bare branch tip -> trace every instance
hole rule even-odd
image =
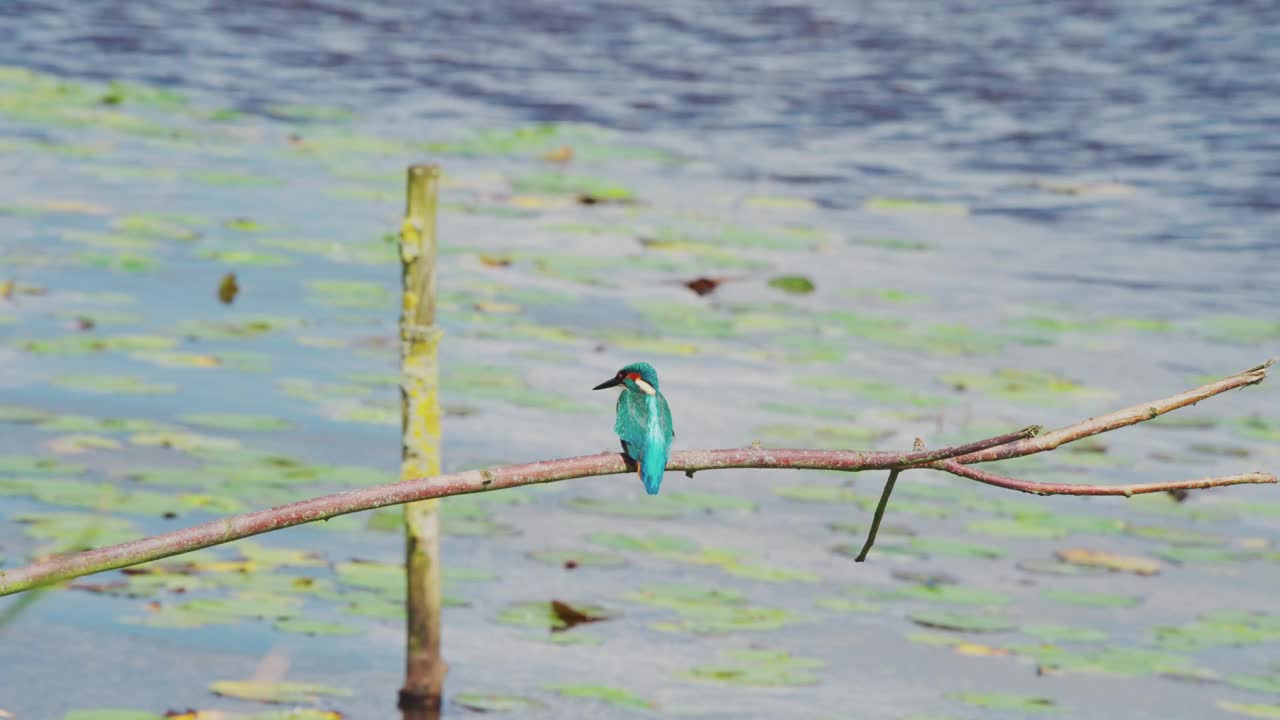
[[[1243,375],[1258,375],[1257,379],[1253,380],[1250,384],[1256,384],[1262,382],[1266,377],[1267,370],[1275,364],[1279,358],[1273,356],[1263,363],[1240,374]]]

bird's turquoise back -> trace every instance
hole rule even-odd
[[[648,494],[653,495],[658,493],[669,456],[672,439],[674,434],[671,416],[667,402],[659,391],[652,395],[627,389],[621,393],[618,400],[615,431],[623,442],[628,456],[640,464],[642,481]]]

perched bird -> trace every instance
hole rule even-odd
[[[620,439],[624,453],[636,463],[638,473],[649,495],[658,494],[668,459],[674,431],[668,404],[659,389],[659,380],[655,369],[645,361],[626,365],[613,377],[592,389],[597,390],[618,386],[623,388],[617,403],[615,430]]]

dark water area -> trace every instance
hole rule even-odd
[[[105,542],[388,478],[398,461],[395,324],[399,271],[385,236],[398,228],[404,165],[433,159],[446,169],[440,228],[446,471],[614,449],[611,399],[588,389],[631,359],[659,366],[681,449],[746,445],[902,448],[960,442],[1038,422],[1053,427],[1196,386],[1280,354],[1280,5],[1273,2],[804,2],[554,3],[120,2],[0,3],[0,283],[16,282],[0,306],[0,568],[18,566],[88,522]],[[633,477],[563,483],[445,502],[445,653],[451,665],[446,715],[471,717],[465,695],[513,696],[513,717],[1009,718],[1038,716],[1184,719],[1279,716],[1280,497],[1270,485],[1121,500],[1023,497],[926,473],[904,474],[872,561],[852,564],[882,478],[728,470],[668,478],[658,499],[646,498]],[[0,630],[0,709],[25,720],[58,720],[77,708],[214,709],[254,719],[264,706],[210,695],[210,682],[268,676],[332,685],[351,694],[295,703],[342,710],[349,718],[390,717],[404,643],[390,570],[401,550],[392,516],[365,514],[298,528],[196,555],[189,577],[91,577],[127,588],[52,591]],[[1078,452],[1063,450],[992,469],[1040,481],[1128,483],[1280,469],[1280,418],[1269,383],[1186,409],[1189,424],[1126,429]],[[551,635],[520,605],[556,598],[618,611],[618,618]],[[1158,561],[1159,574],[1098,571],[1055,559],[1073,547]],[[211,292],[230,270],[245,288],[232,307],[215,303]],[[698,275],[726,280],[705,299],[680,286]],[[767,281],[801,275],[817,289],[792,295]],[[116,508],[85,497],[100,487],[130,494]],[[582,204],[577,195],[616,191],[624,201]],[[577,151],[571,163],[545,159],[563,144]],[[592,558],[571,570],[552,551]]]

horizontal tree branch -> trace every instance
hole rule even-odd
[[[0,597],[67,579],[156,560],[292,526],[346,514],[425,499],[496,490],[576,478],[629,472],[622,454],[606,453],[415,479],[328,495],[272,508],[218,519],[191,527],[112,546],[48,558],[26,566],[0,572]],[[1128,495],[1182,488],[1191,489],[1251,482],[1276,482],[1274,477],[1260,473],[1222,478],[1112,487],[1017,481],[963,466],[965,462],[982,462],[1052,449],[1029,445],[1040,428],[1033,426],[1020,431],[954,447],[908,452],[749,448],[680,451],[672,454],[667,470],[687,472],[734,468],[811,469],[847,471],[919,468],[939,470],[1015,490],[1045,494],[1092,495]],[[1130,418],[1132,408],[1056,431],[1056,446],[1078,438],[1131,424],[1231,389],[1260,382],[1269,364],[1163,401],[1140,406],[1151,410],[1146,417]],[[1018,448],[1017,454],[1005,454],[1004,448]]]

